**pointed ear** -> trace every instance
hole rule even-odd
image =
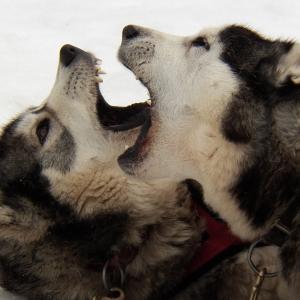
[[[295,43],[288,52],[281,57],[275,70],[276,84],[276,85],[280,86],[288,82],[290,82],[296,85],[300,85],[300,44]]]

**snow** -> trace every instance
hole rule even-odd
[[[108,73],[102,86],[102,91],[109,102],[122,105],[147,98],[147,91],[135,80],[133,75],[118,62],[116,55],[121,38],[121,29],[127,24],[138,24],[181,35],[196,33],[200,29],[207,26],[215,26],[230,23],[239,23],[246,24],[272,37],[285,37],[300,39],[300,2],[296,0],[292,1],[257,0],[247,1],[224,0],[220,1],[214,0],[191,0],[187,1],[179,0],[152,1],[142,0],[85,0],[0,0],[0,39],[1,43],[0,54],[0,76],[1,80],[0,97],[0,124],[4,123],[17,113],[30,105],[39,104],[48,94],[54,81],[58,57],[59,48],[66,43],[70,43],[82,48],[93,52],[104,61],[104,68]]]
[[[109,73],[105,77],[101,90],[108,101],[113,104],[125,105],[132,102],[147,99],[147,91],[135,80],[133,75],[118,62],[116,55],[121,38],[121,29],[128,24],[137,24],[180,35],[187,35],[195,33],[202,28],[208,26],[216,26],[231,23],[239,23],[248,25],[271,37],[278,37],[300,39],[300,1],[296,0],[238,0],[185,0],[151,0],[84,0],[0,0],[0,40],[1,44],[0,53],[0,77],[1,81],[0,94],[0,124],[5,123],[18,112],[31,105],[37,105],[48,95],[55,78],[59,48],[66,43],[70,43],[74,45],[93,52],[104,61],[103,68]],[[0,295],[0,299],[6,299]]]

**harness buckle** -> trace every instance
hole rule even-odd
[[[263,268],[258,274],[255,282],[252,288],[252,291],[249,300],[257,300],[258,298],[261,287],[265,278],[266,270],[266,268]]]
[[[264,242],[264,240],[262,239],[260,239],[251,244],[248,250],[247,256],[247,260],[250,267],[253,272],[258,276],[259,276],[260,272],[261,272],[254,263],[252,259],[252,256],[255,249],[259,243]],[[267,269],[265,273],[264,272],[264,277],[266,278],[270,278],[278,276],[279,272],[267,272]]]
[[[123,300],[125,299],[125,295],[123,290],[122,289],[123,286],[125,281],[125,274],[121,266],[117,257],[114,257],[113,259],[107,260],[103,268],[102,273],[102,281],[103,285],[108,292],[108,296],[102,297],[102,299],[100,300]]]
[[[257,277],[255,282],[252,288],[251,294],[249,300],[257,300],[264,280],[266,278],[270,278],[278,276],[279,272],[267,272],[267,271],[266,267],[260,270],[258,268],[254,263],[252,259],[252,256],[255,249],[259,243],[264,242],[264,240],[260,239],[251,244],[248,250],[247,259],[249,265],[251,269]]]

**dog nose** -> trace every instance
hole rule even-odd
[[[127,40],[135,38],[138,36],[139,36],[140,32],[138,31],[137,27],[136,27],[132,25],[126,25],[128,26],[124,27],[122,35],[123,37],[123,39],[127,39]]]
[[[69,65],[70,65],[73,60],[74,60],[78,53],[77,48],[71,45],[69,45],[67,44],[62,47],[60,51],[60,60],[63,65],[67,67]]]

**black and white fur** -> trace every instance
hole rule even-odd
[[[191,199],[185,183],[178,184],[172,180],[165,179],[144,181],[124,174],[118,166],[116,159],[126,146],[134,143],[138,130],[119,133],[114,133],[106,129],[125,130],[147,120],[148,106],[134,105],[127,108],[110,107],[104,100],[98,89],[95,62],[94,57],[72,46],[65,46],[61,51],[61,60],[55,85],[50,95],[40,107],[29,109],[5,127],[0,140],[0,170],[1,180],[0,231],[1,285],[8,290],[32,300],[43,299],[99,299],[106,295],[101,278],[103,265],[105,261],[128,247],[136,249],[136,254],[126,267],[126,279],[124,289],[127,299],[133,300],[150,299],[167,299],[182,278],[196,248],[200,246],[204,227],[202,222],[191,209]],[[242,253],[226,260],[192,282],[185,288],[172,295],[172,299],[188,300],[193,299],[248,299],[255,277],[245,261],[246,252]],[[287,299],[288,290],[280,277],[266,280],[260,295],[262,300]],[[254,253],[253,259],[258,266],[268,266],[269,271],[278,269],[277,249],[273,247],[263,247]]]
[[[21,114],[4,128],[0,140],[0,284],[7,290],[31,300],[84,300],[101,299],[109,294],[102,282],[102,270],[106,261],[115,255],[122,256],[123,249],[133,249],[131,259],[123,266],[127,278],[123,287],[127,300],[155,299],[161,292],[167,292],[184,274],[185,267],[202,239],[203,225],[191,208],[190,194],[185,183],[179,184],[171,180],[143,181],[126,176],[118,166],[116,158],[124,150],[127,143],[132,143],[138,131],[132,130],[122,134],[104,130],[104,126],[121,127],[128,122],[138,124],[141,119],[140,112],[144,110],[143,105],[110,109],[102,97],[98,88],[99,72],[94,56],[70,45],[62,47],[56,81],[50,94],[41,106],[29,109]]]
[[[205,201],[227,221],[232,231],[242,239],[251,241],[260,237],[267,233],[285,210],[294,201],[299,202],[300,162],[299,150],[300,114],[300,46],[295,42],[268,39],[249,29],[242,26],[231,25],[221,28],[206,29],[193,36],[179,37],[136,26],[127,26],[123,32],[123,40],[119,52],[120,61],[136,74],[138,79],[148,88],[153,103],[151,120],[141,134],[134,147],[130,148],[119,159],[121,166],[129,172],[147,178],[173,177],[179,180],[188,177],[199,181],[202,185]],[[298,258],[300,249],[299,234],[300,226],[296,217],[291,237],[281,250],[283,274],[290,284],[300,290],[299,280],[300,270]]]

